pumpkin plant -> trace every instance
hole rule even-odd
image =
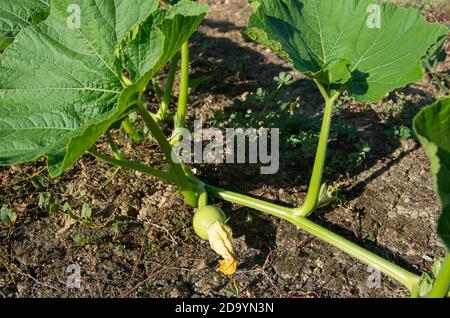
[[[33,6],[24,11],[27,23],[0,57],[0,165],[23,164],[46,156],[50,175],[56,178],[70,167],[86,152],[112,165],[137,170],[177,185],[186,203],[198,209],[194,218],[194,227],[199,236],[210,241],[211,247],[224,258],[220,268],[226,275],[236,271],[237,257],[231,245],[232,230],[227,226],[223,212],[209,205],[209,196],[239,204],[286,220],[400,282],[415,296],[419,296],[423,279],[319,225],[307,218],[311,212],[330,201],[326,185],[321,184],[334,103],[344,93],[364,102],[379,100],[392,90],[423,79],[421,59],[432,45],[447,35],[447,27],[428,23],[417,11],[374,0],[335,0],[331,6],[328,1],[312,0],[262,0],[251,3],[254,9],[246,33],[250,38],[271,49],[316,83],[325,101],[324,117],[309,189],[305,202],[298,207],[289,208],[206,184],[193,175],[187,166],[173,157],[173,145],[179,141],[178,128],[185,128],[189,78],[189,52],[188,39],[197,28],[206,14],[207,6],[189,0],[167,1],[163,9],[158,0],[140,0],[130,1],[63,0],[51,2],[50,13],[38,6],[40,20],[32,22]],[[125,158],[111,138],[110,130],[121,127],[136,137],[134,128],[127,120],[129,113],[138,113],[165,155],[169,169],[160,170]],[[155,86],[154,76],[170,61],[171,65],[160,109],[156,114],[150,113],[143,95],[149,85]],[[175,115],[167,111],[179,58],[181,62],[179,102]],[[7,10],[0,8],[0,23],[10,25],[15,23],[5,11],[21,11],[20,6],[43,1],[37,0],[19,1],[5,0]],[[68,6],[80,7],[79,25],[68,27]],[[105,134],[111,146],[111,155],[98,152],[93,146]],[[158,123],[171,119],[174,124],[173,136],[165,136]],[[435,284],[439,296],[447,295],[448,281],[441,279]],[[3,39],[11,39],[15,34],[3,35]]]

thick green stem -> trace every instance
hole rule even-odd
[[[298,216],[293,218],[290,222],[302,229],[322,240],[334,246],[345,253],[374,268],[394,279],[405,286],[411,293],[415,290],[420,278],[416,275],[407,271],[400,267],[373,253],[342,237],[329,230],[322,227],[302,216]]]
[[[164,92],[163,100],[161,101],[160,108],[158,112],[158,116],[162,121],[166,120],[169,114],[170,98],[171,100],[173,88],[178,67],[179,62],[180,58],[178,53],[172,59],[170,63],[170,66],[167,80]]]
[[[342,251],[369,265],[401,283],[411,292],[415,290],[419,281],[419,277],[384,259],[346,239],[314,223],[303,216],[297,216],[294,214],[295,210],[280,206],[257,199],[228,191],[208,185],[205,186],[210,194],[220,199],[245,206],[251,208],[282,218],[294,224],[299,228],[336,247]]]
[[[442,265],[440,272],[435,280],[433,287],[431,291],[427,296],[427,298],[442,298],[448,296],[448,292],[450,291],[450,254],[447,250],[446,256]]]
[[[206,190],[213,196],[217,198],[244,206],[266,213],[289,221],[292,217],[292,209],[274,204],[261,200],[244,195],[225,190],[209,185],[205,185]]]
[[[123,159],[117,159],[109,157],[91,148],[88,152],[95,157],[100,160],[116,166],[127,168],[138,171],[157,177],[170,183],[177,184],[177,180],[174,175],[167,172],[156,169],[140,163]]]
[[[143,141],[144,139],[144,137],[137,131],[135,127],[130,121],[128,118],[125,118],[123,122],[122,121],[122,126],[127,134],[132,137],[132,138],[134,141],[139,143]]]
[[[193,188],[184,172],[182,167],[180,163],[175,162],[172,156],[173,154],[173,149],[172,147],[159,127],[142,102],[137,102],[138,110],[144,121],[159,145],[171,167],[171,169],[175,176],[182,193],[184,196],[187,203],[192,206],[197,206],[197,198],[196,193]]]
[[[319,88],[325,99],[325,110],[313,172],[306,200],[300,208],[292,209],[247,196],[204,184],[185,170],[183,164],[174,162],[172,158],[172,147],[141,101],[137,103],[139,113],[157,141],[165,155],[171,167],[171,173],[160,171],[137,163],[124,160],[119,160],[107,157],[93,150],[89,152],[100,159],[113,164],[141,171],[161,178],[179,185],[188,203],[195,206],[199,203],[196,194],[198,189],[201,194],[200,205],[207,204],[208,193],[220,199],[245,206],[287,220],[299,228],[336,247],[342,251],[369,265],[401,283],[412,293],[416,292],[420,278],[396,265],[319,225],[307,219],[306,216],[317,207],[321,186],[321,181],[325,160],[333,106],[340,93],[338,92],[330,98],[321,84],[317,82]],[[184,43],[182,51],[182,70],[180,88],[180,97],[178,110],[175,120],[175,128],[185,127],[185,119],[189,77],[188,79],[189,58],[188,43]],[[436,294],[442,295],[442,289],[448,288],[448,274],[446,270],[449,266],[444,265],[441,274],[442,278],[437,281]]]
[[[202,208],[208,205],[208,192],[206,191],[204,191],[200,193],[198,201],[198,207],[201,208]]]
[[[175,128],[185,128],[186,124],[186,113],[188,100],[189,86],[189,41],[186,41],[183,45],[181,49],[181,64],[180,83],[178,104],[177,111],[175,119]]]
[[[334,103],[341,93],[337,92],[333,97],[329,98],[327,93],[320,82],[316,81],[317,84],[325,100],[325,108],[321,130],[316,155],[314,165],[306,199],[302,206],[299,207],[294,210],[295,215],[302,216],[308,216],[318,205],[324,166],[325,164],[327,149],[329,135]]]

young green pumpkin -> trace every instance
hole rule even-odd
[[[198,209],[194,216],[193,221],[194,230],[199,237],[205,240],[209,240],[208,230],[213,224],[217,222],[224,223],[226,222],[226,216],[224,212],[220,209],[213,206],[208,205]]]
[[[225,214],[221,209],[208,205],[204,205],[198,209],[194,216],[193,221],[194,230],[199,237],[205,240],[208,240],[212,249],[224,259],[219,261],[220,266],[217,270],[226,275],[233,275],[237,269],[237,257],[232,245],[232,229],[225,224],[226,220]]]

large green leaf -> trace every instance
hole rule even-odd
[[[0,50],[5,49],[15,36],[20,31],[33,23],[35,24],[41,20],[45,15],[40,14],[46,10],[51,0],[0,0]]]
[[[413,126],[419,140],[426,152],[431,162],[431,168],[434,178],[435,188],[443,207],[441,216],[438,225],[438,233],[450,251],[450,97],[439,101],[434,104],[423,109],[414,119]]]
[[[295,68],[310,78],[316,78],[324,83],[341,84],[348,81],[347,92],[361,101],[377,101],[390,91],[422,79],[423,75],[421,60],[429,47],[448,32],[447,27],[429,23],[414,9],[406,9],[393,4],[375,0],[291,0],[260,0],[256,10],[251,16],[246,33],[249,37],[271,49],[281,57],[291,62]],[[379,17],[380,24],[373,23],[373,17]]]
[[[149,17],[158,8],[159,0],[120,1],[82,0],[62,0],[52,3],[51,13],[48,19],[36,26],[32,26],[22,31],[0,60],[0,164],[16,164],[34,160],[46,156],[48,160],[49,169],[51,176],[57,176],[69,167],[116,121],[125,113],[138,88],[135,84],[125,89],[122,80],[122,72],[117,70],[117,58],[115,54],[118,44],[124,40],[130,29],[144,21],[150,21]],[[67,22],[67,6],[77,4],[81,9],[81,20],[80,28],[69,28]],[[172,30],[185,42],[198,24],[194,27],[190,25],[184,25]],[[171,56],[166,56],[164,50],[152,57],[154,65],[164,65]],[[179,13],[173,20],[177,20],[183,18],[183,12]],[[152,45],[158,47],[158,42],[145,47],[152,51]],[[187,0],[183,2],[197,5]]]

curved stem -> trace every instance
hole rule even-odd
[[[182,45],[181,52],[181,63],[180,86],[179,93],[178,106],[176,115],[175,120],[175,128],[185,128],[186,122],[186,112],[188,100],[189,78],[189,41],[187,41]]]
[[[172,59],[170,63],[170,66],[166,85],[164,90],[164,94],[163,99],[160,105],[160,108],[158,112],[158,115],[163,121],[167,119],[169,111],[170,100],[172,96],[173,87],[178,67],[179,62],[180,58],[178,53]]]
[[[446,255],[446,256],[442,265],[440,272],[435,280],[433,287],[431,291],[426,297],[429,298],[442,298],[447,296],[450,289],[450,254],[447,250]]]
[[[265,201],[240,194],[225,190],[220,188],[205,184],[206,190],[213,196],[217,198],[251,208],[289,221],[292,219],[293,210],[289,208],[270,203]]]
[[[204,207],[208,205],[208,192],[206,191],[204,191],[200,193],[198,201],[198,207],[200,208]]]
[[[322,125],[317,150],[314,165],[306,199],[302,206],[294,209],[294,214],[298,216],[307,216],[316,208],[319,202],[319,197],[324,166],[325,164],[327,149],[329,135],[331,124],[334,103],[341,93],[339,91],[329,99],[328,94],[320,82],[316,81],[316,83],[326,102]]]
[[[158,143],[166,158],[171,167],[171,169],[177,179],[177,183],[181,189],[182,194],[184,195],[187,204],[194,206],[197,206],[197,198],[196,194],[191,185],[180,163],[176,163],[173,159],[172,155],[174,154],[172,147],[159,127],[142,102],[138,102],[137,107],[138,107],[138,111],[141,115],[145,123]]]
[[[405,286],[411,293],[415,290],[420,278],[416,275],[406,270],[371,252],[346,239],[333,232],[322,227],[309,220],[305,216],[300,216],[292,219],[290,222],[309,233],[326,242],[334,246],[345,253],[374,268],[394,279]]]
[[[415,290],[419,281],[419,277],[386,260],[348,240],[326,229],[302,216],[294,216],[295,210],[283,207],[257,199],[208,185],[205,186],[208,192],[217,198],[258,210],[286,220],[297,226],[299,228],[336,247],[340,250],[352,256],[366,264],[375,268],[404,285],[411,293]]]
[[[174,175],[167,172],[156,169],[140,163],[123,159],[118,159],[112,158],[101,153],[91,148],[88,152],[95,157],[100,160],[116,166],[127,168],[145,173],[161,179],[171,183],[177,184],[177,180]]]

